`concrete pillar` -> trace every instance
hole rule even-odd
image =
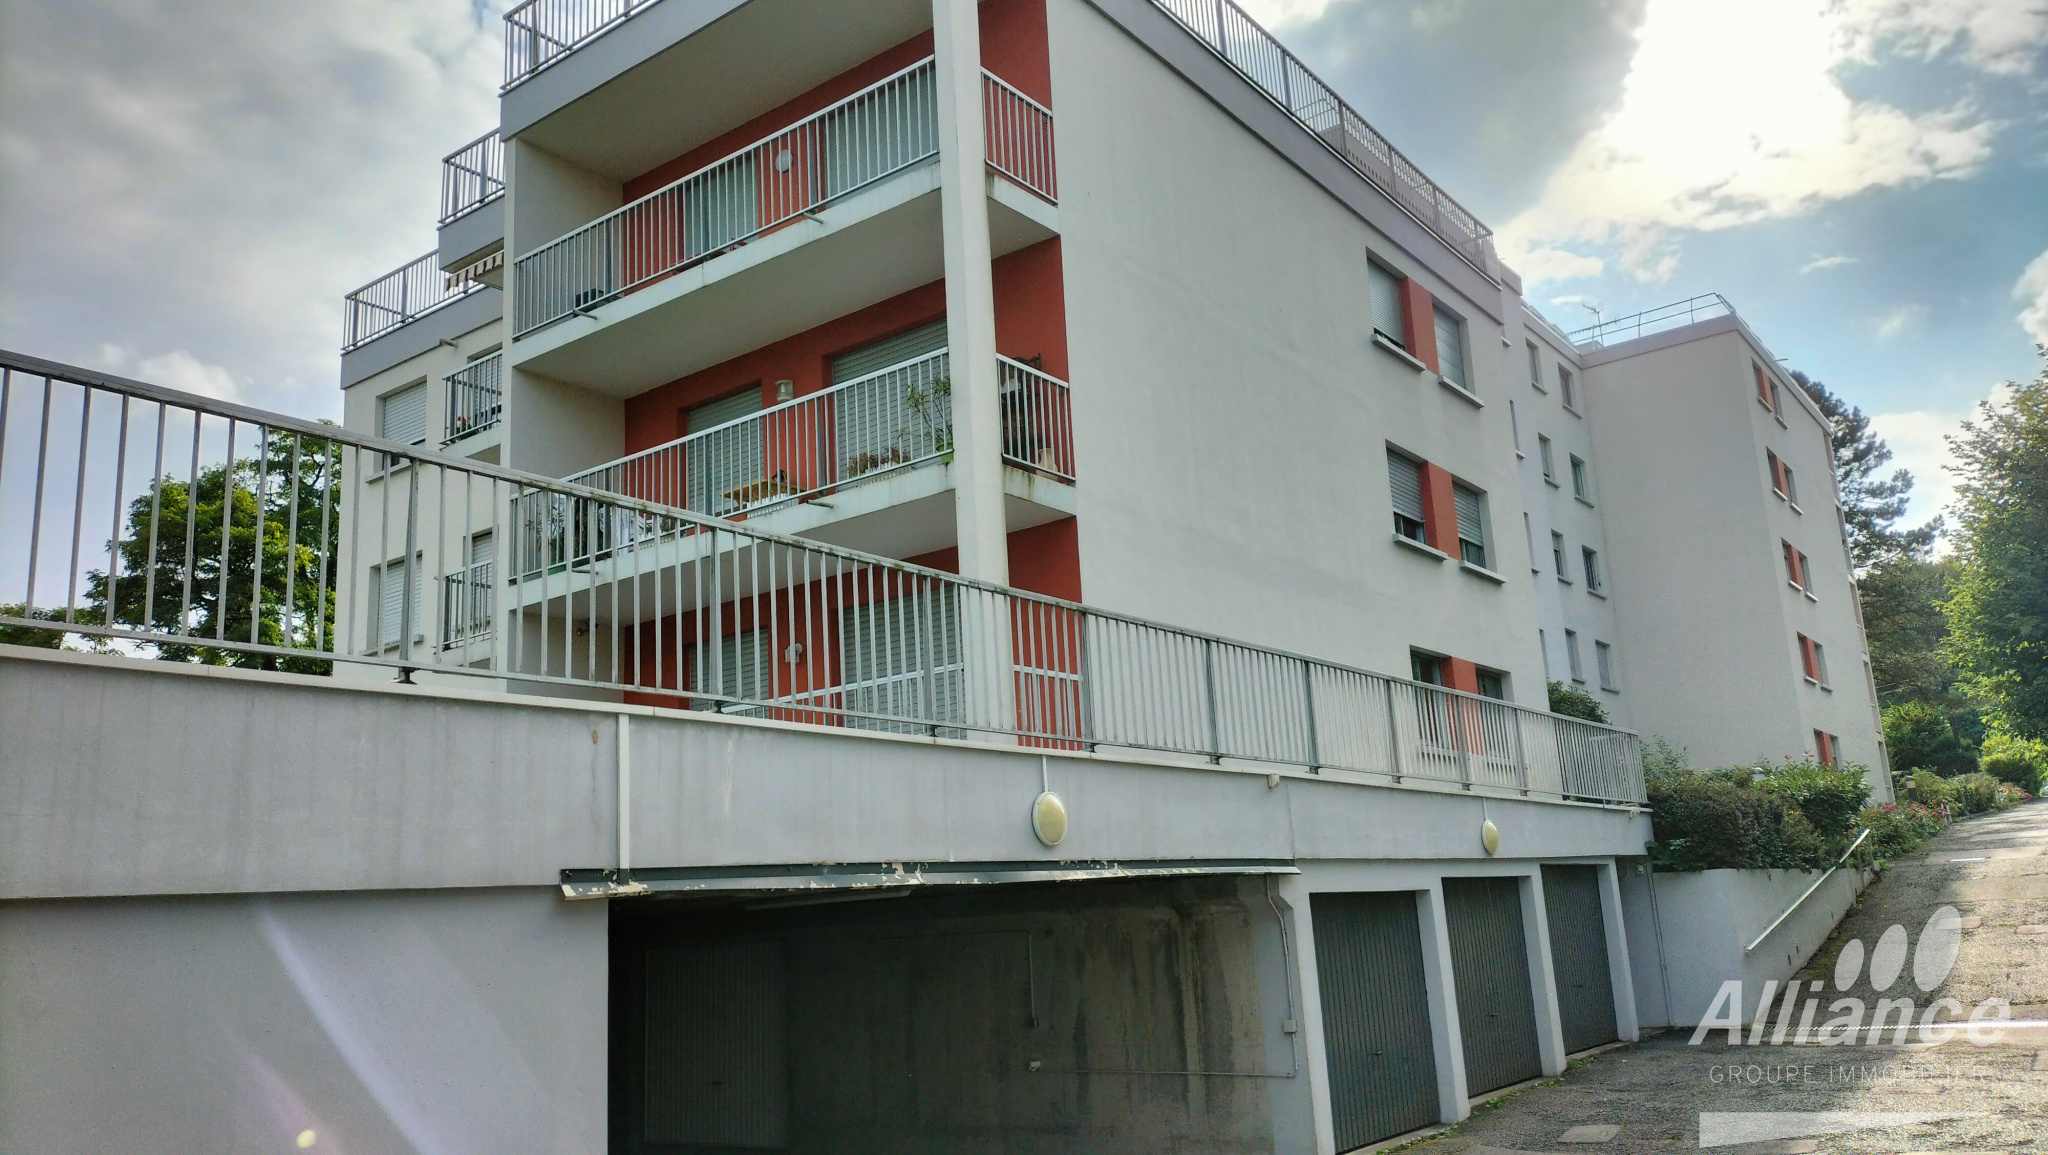
[[[1566,1055],[1563,1036],[1540,865],[1519,879],[1519,890],[1525,933],[1525,944],[1535,1015],[1539,1057],[1545,1076],[1557,1076],[1566,1069]]]
[[[1598,875],[1618,1038],[1627,1042],[1638,1041],[1641,1034],[1635,995],[1634,981],[1616,863],[1610,860],[1597,866]]]
[[[1336,1150],[1323,1027],[1309,884],[1299,875],[1270,876],[1273,896],[1283,914],[1284,925],[1291,932],[1298,1032],[1288,1044],[1301,1063],[1299,1077],[1274,1090],[1275,1153],[1302,1150],[1328,1155]],[[1283,1110],[1293,1118],[1282,1119]]]
[[[1452,958],[1441,878],[1432,880],[1428,889],[1417,892],[1418,912],[1433,1045],[1436,1061],[1442,1123],[1455,1124],[1471,1115]]]
[[[986,177],[978,13],[976,0],[933,0],[944,257],[954,439],[953,477],[956,487],[956,519],[961,575],[975,579],[1008,585],[999,403]]]

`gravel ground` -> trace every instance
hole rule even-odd
[[[1963,1118],[1872,1128],[1816,1137],[1811,1145],[1757,1144],[1719,1148],[1740,1155],[1807,1150],[1848,1155],[1939,1151],[2048,1153],[2048,1027],[2012,1031],[1997,1045],[1976,1046],[1962,1036],[1937,1046],[1727,1046],[1724,1032],[1691,1047],[1691,1031],[1668,1032],[1575,1062],[1565,1075],[1485,1104],[1460,1126],[1404,1147],[1404,1155],[1493,1155],[1496,1150],[1617,1155],[1699,1148],[1702,1112],[1800,1112],[1965,1113]],[[1867,955],[1890,925],[1902,925],[1916,943],[1931,914],[1943,904],[1955,906],[1967,919],[1960,952],[1944,986],[1924,996],[1903,978],[1888,993],[1927,999],[1948,996],[1970,1007],[1992,995],[2010,1000],[2015,1021],[2048,1019],[2048,802],[1958,822],[1913,859],[1896,864],[1873,883],[1802,977],[1831,980],[1836,960],[1854,938]],[[1619,1134],[1603,1144],[1562,1143],[1570,1127],[1619,1124]],[[1872,1000],[1866,977],[1847,993]]]

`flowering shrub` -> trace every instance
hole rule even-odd
[[[1939,833],[1946,823],[1941,811],[1934,807],[1920,802],[1906,802],[1869,807],[1856,816],[1856,825],[1870,829],[1871,833],[1865,844],[1877,859],[1893,860],[1913,852],[1928,839]]]
[[[2022,804],[2032,800],[2033,795],[2016,785],[2009,783],[2001,783],[1999,794],[1999,808],[2003,809]]]

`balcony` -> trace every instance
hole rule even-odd
[[[505,13],[506,32],[504,86],[508,89],[562,59],[581,46],[656,2],[656,0],[528,0]]]
[[[502,353],[494,353],[467,365],[461,370],[444,378],[447,407],[444,446],[473,436],[497,425],[502,414]]]
[[[441,633],[443,650],[455,649],[489,641],[495,627],[497,607],[494,567],[490,562],[481,562],[442,577]]]
[[[384,335],[487,288],[478,281],[443,275],[436,252],[424,255],[344,296],[344,355]]]
[[[519,258],[513,315],[515,365],[601,392],[625,397],[944,276],[936,168],[938,144],[933,61],[929,57]],[[994,75],[984,75],[993,249],[997,256],[1057,235],[1051,113]]]
[[[438,224],[439,264],[444,271],[473,280],[492,275],[502,266],[505,231],[504,145],[495,129],[444,158],[442,170],[441,213]]]

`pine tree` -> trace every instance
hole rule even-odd
[[[1889,559],[1923,557],[1943,528],[1941,517],[1914,528],[1896,529],[1896,524],[1905,514],[1914,480],[1909,470],[1895,469],[1887,476],[1879,472],[1892,458],[1892,451],[1870,428],[1870,419],[1857,407],[1849,405],[1819,382],[1796,370],[1790,375],[1829,420],[1836,478],[1848,530],[1851,558],[1859,572]]]

